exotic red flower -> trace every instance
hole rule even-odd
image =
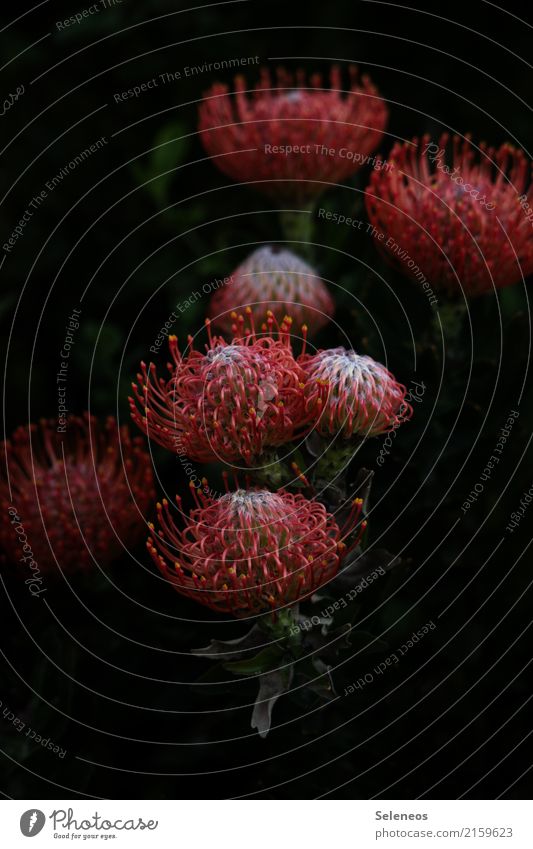
[[[216,83],[205,95],[199,111],[199,128],[205,149],[224,173],[236,180],[255,183],[258,189],[275,198],[302,206],[322,193],[329,183],[337,183],[349,177],[368,161],[369,155],[380,142],[387,119],[387,107],[369,78],[365,74],[360,81],[357,69],[350,66],[350,90],[344,93],[340,68],[334,65],[330,72],[330,88],[324,87],[321,74],[313,74],[308,85],[303,71],[297,71],[296,78],[284,69],[277,70],[277,84],[272,81],[269,70],[262,68],[260,81],[250,96],[247,92],[245,79],[241,76],[235,78],[235,94],[230,93],[227,85]]]
[[[69,571],[87,570],[97,563],[104,566],[142,537],[145,513],[154,494],[151,463],[139,437],[131,439],[127,427],[118,428],[116,421],[110,417],[102,428],[95,419],[86,415],[69,418],[66,435],[56,433],[57,422],[42,420],[39,425],[20,426],[14,433],[11,440],[2,444],[7,462],[7,473],[0,485],[0,541],[11,562],[25,564],[34,572],[51,572],[58,567]]]
[[[445,161],[449,136],[444,134],[437,145],[428,136],[394,146],[389,160],[396,165],[390,170],[373,173],[366,194],[366,206],[371,223],[384,234],[377,242],[395,266],[414,279],[427,278],[431,284],[452,294],[460,292],[461,288],[469,295],[478,295],[491,289],[510,285],[533,272],[533,243],[532,218],[533,186],[530,182],[530,164],[522,151],[505,144],[497,149],[480,144],[478,153],[468,137],[462,141],[456,135],[453,139],[451,167]]]
[[[411,417],[413,411],[411,405],[406,402],[406,388],[397,382],[392,374],[382,365],[366,355],[359,355],[354,351],[339,347],[334,349],[322,350],[313,355],[305,355],[300,360],[307,375],[306,392],[311,409],[316,409],[317,398],[321,400],[322,412],[315,428],[321,434],[349,438],[355,435],[362,437],[376,436],[391,430]]]
[[[142,364],[137,384],[133,384],[135,398],[130,398],[131,414],[134,421],[146,434],[164,447],[190,459],[205,462],[218,459],[231,464],[243,458],[248,465],[267,448],[281,445],[308,431],[312,425],[314,414],[312,407],[304,398],[304,372],[293,356],[289,333],[291,319],[286,317],[277,334],[273,333],[274,317],[269,313],[262,335],[253,330],[244,330],[244,319],[235,315],[234,340],[228,344],[222,337],[212,336],[207,321],[209,340],[205,354],[195,350],[190,337],[188,354],[180,354],[176,336],[168,337],[172,361],[167,365],[171,376],[168,381],[157,377],[155,366]]]
[[[348,517],[342,529],[321,503],[281,490],[274,492],[258,488],[236,490],[217,497],[206,495],[201,489],[195,490],[197,506],[184,521],[184,529],[177,528],[167,500],[156,506],[160,530],[148,539],[147,548],[157,566],[178,592],[218,611],[244,617],[294,604],[310,595],[334,577],[344,556],[358,543],[367,522],[359,522],[363,500],[357,499],[352,503]],[[182,513],[181,500],[177,496],[178,511]]]
[[[312,267],[290,251],[266,245],[253,252],[231,275],[227,284],[217,290],[210,300],[209,315],[213,322],[229,333],[234,323],[231,312],[250,305],[255,320],[260,322],[268,308],[280,323],[285,315],[290,314],[297,328],[305,324],[311,333],[328,323],[334,312],[334,302],[325,285]]]

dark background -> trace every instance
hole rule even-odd
[[[40,733],[68,750],[64,761],[25,740],[0,716],[3,794],[11,797],[212,798],[257,794],[265,798],[356,797],[528,797],[530,788],[531,673],[530,514],[512,536],[504,528],[533,479],[529,442],[533,410],[529,367],[530,333],[527,289],[519,285],[470,303],[471,323],[453,343],[430,335],[433,312],[418,289],[382,263],[367,235],[319,221],[314,234],[316,263],[322,275],[347,290],[336,294],[338,320],[315,341],[325,347],[344,343],[345,333],[357,350],[384,359],[400,381],[423,380],[427,389],[411,423],[398,433],[392,454],[376,475],[369,535],[405,560],[387,580],[363,594],[360,629],[384,638],[383,658],[432,618],[439,626],[399,664],[361,693],[320,708],[302,693],[279,701],[268,740],[256,738],[249,725],[257,682],[232,680],[225,687],[191,686],[208,668],[209,662],[189,656],[189,649],[244,633],[245,626],[181,598],[156,575],[143,550],[82,581],[58,579],[45,604],[30,597],[13,567],[2,566],[0,699]],[[506,4],[506,13],[487,2],[419,4],[419,9],[379,2],[225,3],[187,12],[171,2],[125,1],[59,33],[54,23],[90,5],[49,1],[12,24],[28,5],[2,9],[2,99],[23,83],[26,93],[1,120],[1,242],[7,239],[33,195],[78,153],[103,135],[110,141],[51,192],[0,269],[1,338],[7,360],[4,410],[7,435],[18,424],[56,414],[55,377],[66,320],[88,285],[69,375],[70,410],[128,420],[129,382],[176,302],[215,277],[225,277],[258,244],[283,238],[274,206],[247,187],[227,181],[206,157],[196,132],[198,100],[211,83],[233,75],[215,71],[165,85],[118,104],[113,95],[169,71],[235,56],[257,56],[266,64],[327,71],[332,60],[355,62],[370,75],[391,107],[382,153],[386,155],[395,139],[455,130],[495,144],[511,139],[532,154],[530,28],[518,3]],[[511,409],[521,410],[501,462],[479,501],[463,518],[461,507],[491,454]],[[365,168],[353,180],[324,194],[324,205],[348,215],[364,215],[362,193],[370,174]],[[187,486],[171,455],[155,451],[160,490],[179,491]],[[379,661],[379,656],[349,658],[333,676],[340,690]],[[200,329],[207,303],[202,300],[180,317],[179,337]],[[368,443],[360,460],[374,470],[379,443]],[[403,312],[378,276],[386,278],[410,319],[415,345]],[[255,82],[254,66],[242,70]]]

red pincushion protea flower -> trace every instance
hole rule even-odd
[[[268,332],[261,336],[252,330],[243,331],[244,319],[233,325],[235,339],[229,345],[223,338],[211,335],[208,322],[209,343],[206,354],[193,349],[193,341],[189,337],[189,351],[185,356],[180,353],[176,336],[168,337],[172,361],[168,366],[171,376],[168,381],[158,378],[153,364],[148,368],[142,362],[137,384],[133,384],[135,398],[130,398],[131,414],[134,421],[149,437],[168,449],[200,462],[218,459],[231,464],[243,458],[249,465],[266,448],[282,445],[309,430],[313,421],[313,412],[304,397],[304,372],[294,358],[289,337],[291,319],[287,318],[281,325],[276,339],[272,332],[274,317],[270,314],[267,320]]]
[[[95,562],[105,565],[142,537],[145,513],[154,494],[151,464],[140,437],[131,439],[127,427],[119,428],[113,418],[108,419],[105,427],[100,427],[95,419],[87,415],[83,418],[70,417],[66,437],[61,437],[56,430],[57,422],[43,420],[39,425],[21,426],[15,431],[11,440],[2,445],[7,461],[8,473],[0,485],[0,542],[12,563],[23,562],[35,570],[35,562],[40,571],[51,572],[59,566],[68,571],[88,570]]]
[[[410,143],[394,145],[390,158],[396,166],[387,172],[373,173],[366,195],[367,210],[371,223],[389,238],[378,243],[397,267],[415,279],[422,272],[432,284],[451,294],[459,292],[461,287],[470,295],[477,295],[496,287],[511,285],[533,272],[533,234],[531,220],[527,213],[533,200],[533,187],[530,183],[530,165],[523,152],[505,144],[497,150],[481,143],[479,155],[468,139],[453,138],[453,162],[451,167],[444,162],[449,138],[445,133],[436,145],[427,135]]]
[[[230,93],[227,86],[217,82],[205,95],[199,111],[199,128],[205,149],[224,173],[238,181],[257,183],[257,188],[272,197],[303,206],[323,192],[329,182],[337,183],[351,176],[368,160],[368,156],[379,144],[387,119],[386,105],[367,76],[363,76],[359,83],[357,68],[350,67],[351,84],[349,92],[343,93],[341,70],[335,65],[330,72],[330,89],[324,88],[321,74],[313,74],[307,87],[304,71],[297,72],[296,79],[283,68],[277,71],[277,84],[273,83],[269,71],[262,68],[260,81],[250,96],[246,92],[246,83],[242,76],[235,78],[235,95]]]
[[[264,246],[255,251],[233,272],[227,285],[217,290],[210,301],[209,314],[213,322],[229,333],[234,323],[232,311],[250,306],[254,320],[260,321],[268,308],[278,321],[282,322],[284,316],[290,314],[297,328],[304,323],[312,334],[327,323],[334,312],[334,302],[325,285],[312,267],[290,251],[269,246]]]
[[[406,401],[406,388],[397,382],[394,377],[384,366],[365,355],[359,355],[352,350],[338,347],[302,357],[301,361],[307,376],[306,392],[311,406],[315,410],[317,397],[323,399],[322,414],[315,428],[322,435],[342,435],[345,439],[357,435],[363,437],[377,436],[392,429],[412,416],[412,408]],[[324,399],[324,387],[327,393]]]
[[[197,492],[197,508],[192,510],[183,530],[177,529],[167,501],[157,505],[159,532],[148,539],[147,548],[159,569],[179,592],[215,610],[243,617],[293,604],[307,597],[334,577],[345,554],[357,544],[366,524],[362,522],[353,538],[362,508],[362,499],[355,499],[343,530],[320,502],[309,500],[300,494],[294,495],[281,489],[274,493],[264,489],[238,489],[215,498],[205,495],[199,488]],[[352,539],[349,547],[344,542],[350,534]],[[181,513],[181,500],[177,497],[178,508]]]

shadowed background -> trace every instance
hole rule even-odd
[[[371,687],[320,708],[303,692],[278,701],[271,736],[259,741],[248,725],[257,687],[255,680],[190,686],[209,670],[209,662],[188,655],[191,648],[241,635],[244,626],[179,597],[155,572],[143,547],[99,573],[49,587],[45,605],[30,597],[11,563],[2,565],[0,700],[41,734],[67,749],[63,759],[35,744],[0,715],[3,793],[18,798],[88,795],[116,798],[216,798],[249,794],[280,798],[313,798],[344,784],[333,795],[368,797],[493,797],[504,791],[530,764],[524,737],[530,729],[530,637],[526,628],[530,619],[529,516],[514,535],[504,534],[510,515],[531,483],[532,396],[529,375],[530,318],[527,292],[519,285],[471,303],[472,337],[465,331],[456,343],[459,367],[426,337],[434,313],[417,287],[384,264],[366,233],[315,219],[315,263],[337,300],[336,320],[313,341],[323,347],[346,344],[387,363],[400,381],[422,380],[427,388],[410,424],[397,433],[392,454],[378,470],[379,440],[369,441],[358,460],[376,473],[372,500],[381,500],[368,532],[405,560],[384,582],[365,591],[360,614],[364,632],[387,635],[381,653],[353,657],[355,645],[333,677],[340,692],[450,605],[429,637]],[[226,3],[184,12],[172,3],[124,1],[59,31],[55,23],[81,10],[79,4],[49,2],[2,32],[2,97],[24,85],[25,93],[2,118],[1,225],[3,244],[30,202],[76,155],[103,137],[106,142],[48,193],[1,267],[0,307],[3,353],[9,345],[5,385],[5,429],[57,413],[55,379],[67,318],[81,305],[82,312],[69,367],[68,408],[129,421],[127,398],[138,365],[174,307],[215,277],[227,277],[256,245],[283,239],[275,206],[251,189],[228,181],[207,158],[196,132],[198,100],[214,80],[231,80],[232,71],[204,71],[186,77],[184,69],[234,57],[259,56],[261,64],[327,72],[332,61],[356,63],[371,76],[390,106],[390,121],[380,152],[386,156],[394,140],[457,131],[494,144],[513,139],[531,155],[530,66],[519,56],[528,56],[532,29],[488,3],[432,4],[431,11],[375,2]],[[525,383],[519,416],[501,462],[479,502],[463,517],[460,507],[476,482]],[[355,217],[365,217],[362,192],[370,176],[368,167],[342,186],[329,189],[318,205]],[[156,469],[166,490],[186,491],[188,480],[173,457],[155,448]],[[200,299],[180,314],[175,330],[181,339],[201,328],[208,300]],[[158,83],[135,98],[119,100],[114,96],[154,79]],[[507,792],[513,798],[531,793],[528,773]],[[6,25],[22,11],[13,7],[1,12]],[[180,71],[181,79],[162,83],[160,75]],[[252,65],[242,71],[254,83],[258,72]],[[166,361],[164,347],[156,358],[160,369]],[[518,3],[506,10],[521,15]]]

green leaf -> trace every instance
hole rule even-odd
[[[270,730],[272,710],[274,705],[280,696],[287,692],[290,688],[294,674],[293,666],[290,665],[281,670],[277,670],[261,676],[259,691],[254,707],[251,723],[251,727],[256,729],[261,737],[265,738]]]
[[[224,668],[233,673],[243,675],[252,675],[265,673],[270,671],[278,665],[283,655],[283,650],[275,646],[266,648],[250,659],[226,663],[224,664]]]
[[[173,122],[162,129],[155,138],[153,148],[144,164],[138,164],[134,166],[134,171],[139,182],[143,183],[157,205],[162,207],[169,202],[171,185],[176,175],[176,169],[184,162],[189,150],[190,144],[186,126],[179,122]]]

